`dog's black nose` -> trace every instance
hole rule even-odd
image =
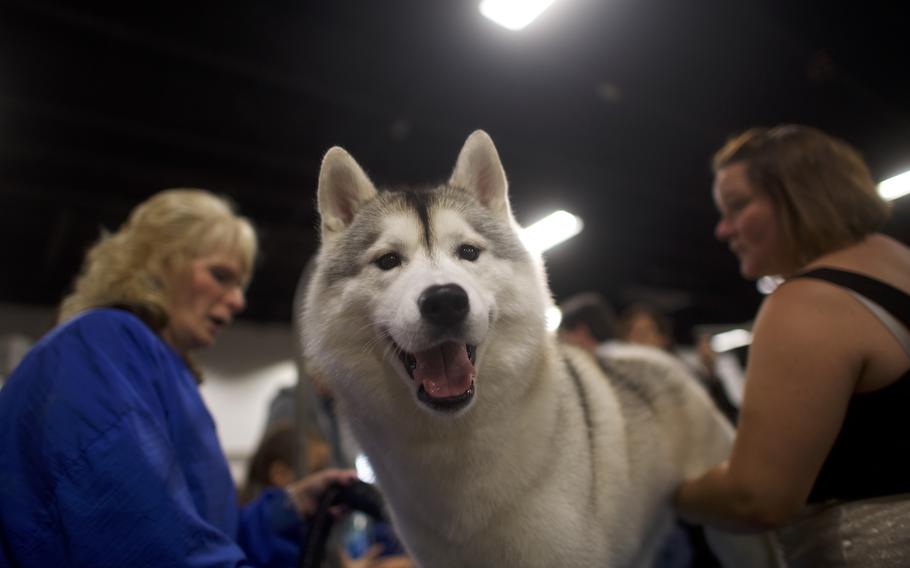
[[[420,296],[418,303],[422,317],[432,323],[441,326],[449,326],[464,320],[469,311],[469,302],[467,294],[460,286],[453,284],[430,286]]]

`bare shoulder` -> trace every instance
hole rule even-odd
[[[798,314],[807,326],[818,326],[818,332],[833,340],[840,337],[847,341],[846,349],[864,352],[865,356],[873,361],[881,357],[882,344],[889,344],[889,334],[876,317],[854,297],[848,289],[828,281],[812,278],[796,278],[785,282],[767,301],[767,319],[773,323],[782,318],[790,320],[791,325],[800,326],[792,316]],[[819,258],[806,267],[807,272],[817,268],[831,268],[851,271],[874,279],[910,294],[910,248],[892,238],[882,235],[873,235],[856,244]]]
[[[856,244],[835,252],[820,257],[807,266],[807,270],[824,267],[853,271],[882,281],[910,294],[910,247],[890,237],[879,234],[874,234]]]
[[[811,278],[794,278],[781,285],[767,300],[760,313],[771,325],[783,319],[789,326],[798,328],[804,321],[806,325],[833,324],[838,322],[851,325],[855,317],[863,321],[869,321],[865,310],[861,309],[846,289],[830,282]],[[892,238],[875,233],[858,243],[820,257],[805,267],[806,271],[822,267],[846,270],[862,274],[889,284],[910,294],[910,248]],[[836,327],[832,329],[823,328],[817,331],[825,333],[838,331]]]
[[[818,379],[829,385],[836,380],[845,392],[852,391],[863,364],[865,352],[862,342],[857,340],[857,330],[868,324],[868,315],[847,290],[826,281],[803,278],[788,281],[766,299],[756,318],[753,344],[750,350],[750,372],[746,375],[762,375],[760,382],[787,381],[791,386]]]
[[[816,335],[832,330],[828,327],[819,328],[820,323],[831,325],[849,318],[855,303],[846,289],[826,281],[808,278],[798,278],[786,282],[765,300],[759,312],[756,323],[762,327],[783,331],[785,336],[804,331]]]

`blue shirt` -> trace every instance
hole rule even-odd
[[[117,309],[98,309],[87,312],[51,331],[29,352],[0,392],[0,566],[66,567],[71,566],[113,567],[294,566],[304,526],[296,517],[284,492],[273,489],[242,510],[237,505],[234,485],[210,415],[202,401],[195,380],[181,357],[134,315]]]

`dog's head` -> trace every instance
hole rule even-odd
[[[498,376],[516,377],[536,356],[535,351],[546,332],[544,312],[550,300],[539,258],[533,258],[521,242],[508,202],[506,178],[491,138],[479,130],[466,139],[449,182],[433,189],[379,193],[362,169],[346,151],[336,146],[327,152],[320,171],[318,194],[322,244],[302,317],[307,356],[342,397],[369,404],[385,404],[408,397],[433,415],[456,416],[466,412],[481,395],[495,398],[522,390],[520,384],[497,384]]]

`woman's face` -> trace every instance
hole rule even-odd
[[[731,250],[739,259],[741,276],[752,279],[767,275],[778,275],[786,272],[778,220],[773,204],[767,195],[754,189],[746,174],[746,163],[735,162],[718,171],[713,184],[713,197],[721,217],[715,229],[715,235],[719,240],[727,242]]]
[[[222,252],[203,256],[192,261],[175,275],[175,283],[171,291],[169,301],[169,321],[161,336],[180,353],[186,353],[191,350],[212,345],[219,330],[230,323],[235,315],[245,308],[244,283],[244,273],[239,256]]]
[[[626,341],[635,344],[647,345],[662,349],[668,349],[670,345],[670,339],[662,333],[658,324],[652,317],[645,313],[641,312],[635,314],[628,323],[627,336]]]

